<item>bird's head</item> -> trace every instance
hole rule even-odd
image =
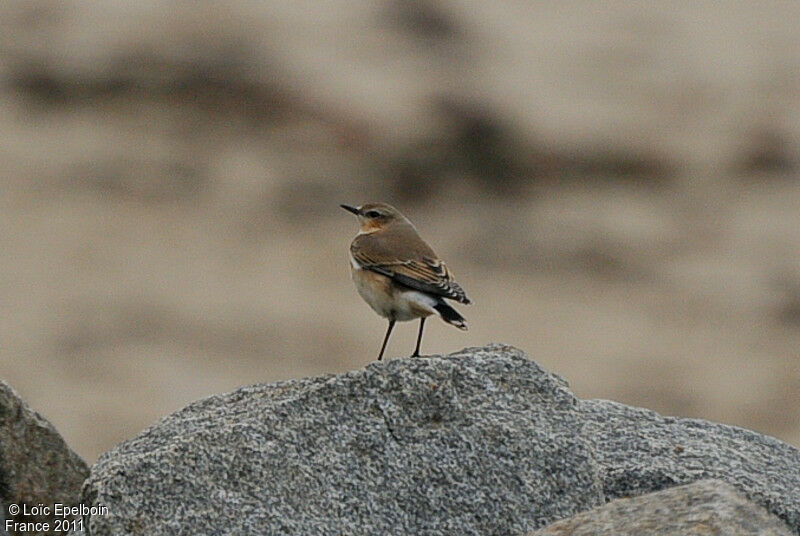
[[[367,203],[357,207],[346,205],[339,205],[344,209],[356,215],[357,216],[361,232],[368,233],[384,229],[396,222],[408,221],[396,208],[384,203]]]

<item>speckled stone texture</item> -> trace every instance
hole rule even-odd
[[[797,515],[800,510],[800,452],[772,439],[734,428],[699,421],[667,419],[647,411],[602,401],[577,401],[562,379],[542,369],[518,350],[499,344],[448,355],[383,361],[346,374],[254,386],[202,400],[158,422],[143,433],[100,457],[83,489],[84,502],[108,506],[110,515],[85,518],[88,535],[260,534],[369,535],[521,535],[601,505],[625,493],[636,494],[713,476],[732,484],[754,502],[767,507],[798,531]]]
[[[581,401],[585,425],[584,434],[593,441],[593,451],[598,463],[604,468],[603,487],[607,500],[643,494],[704,479],[721,479],[731,484],[756,503],[766,507],[800,533],[800,451],[776,439],[744,429],[701,420],[664,417],[652,411],[603,400]]]
[[[80,497],[81,485],[90,472],[85,462],[67,446],[62,437],[46,419],[26,405],[9,385],[0,380],[0,500],[2,504],[0,514],[0,534],[5,534],[5,519],[21,523],[49,522],[52,529],[55,517],[51,515],[9,515],[8,507],[12,504],[34,506],[41,504],[52,507],[56,503],[76,505]]]
[[[785,523],[762,507],[749,501],[731,485],[719,480],[704,480],[698,482],[628,499],[617,499],[606,505],[558,522],[535,532],[531,536],[696,536],[722,535],[749,536],[792,536]]]

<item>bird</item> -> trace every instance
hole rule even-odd
[[[367,203],[357,207],[344,204],[339,206],[356,215],[360,229],[350,246],[350,262],[352,277],[359,294],[376,313],[388,320],[388,326],[377,360],[382,360],[390,335],[396,322],[420,319],[419,330],[415,349],[411,357],[418,357],[426,318],[434,314],[438,315],[447,323],[466,331],[467,325],[465,318],[444,300],[448,299],[464,304],[472,303],[460,285],[456,283],[446,265],[419,235],[414,225],[397,209],[387,203]]]

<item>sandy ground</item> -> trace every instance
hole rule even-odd
[[[357,225],[337,204],[383,199],[403,209],[448,264],[476,304],[459,308],[470,323],[466,334],[440,322],[429,322],[422,350],[436,354],[497,340],[518,346],[547,368],[565,377],[579,396],[613,399],[670,414],[710,419],[758,430],[800,446],[800,187],[797,170],[800,135],[800,53],[797,3],[672,3],[646,9],[622,3],[507,2],[364,2],[225,4],[90,2],[7,2],[0,9],[0,157],[0,297],[0,374],[63,433],[69,443],[89,461],[159,418],[198,398],[247,384],[359,368],[374,359],[386,326],[358,297],[348,276],[347,249]],[[405,356],[413,349],[416,324],[397,327],[388,355]]]

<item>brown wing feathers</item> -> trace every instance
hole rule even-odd
[[[416,258],[400,259],[394,258],[381,244],[368,234],[358,236],[351,246],[351,252],[354,258],[363,269],[367,269],[390,278],[397,283],[409,288],[455,300],[461,303],[467,304],[471,303],[462,288],[453,280],[444,262],[437,259],[429,246],[416,236],[417,246],[410,255]]]

